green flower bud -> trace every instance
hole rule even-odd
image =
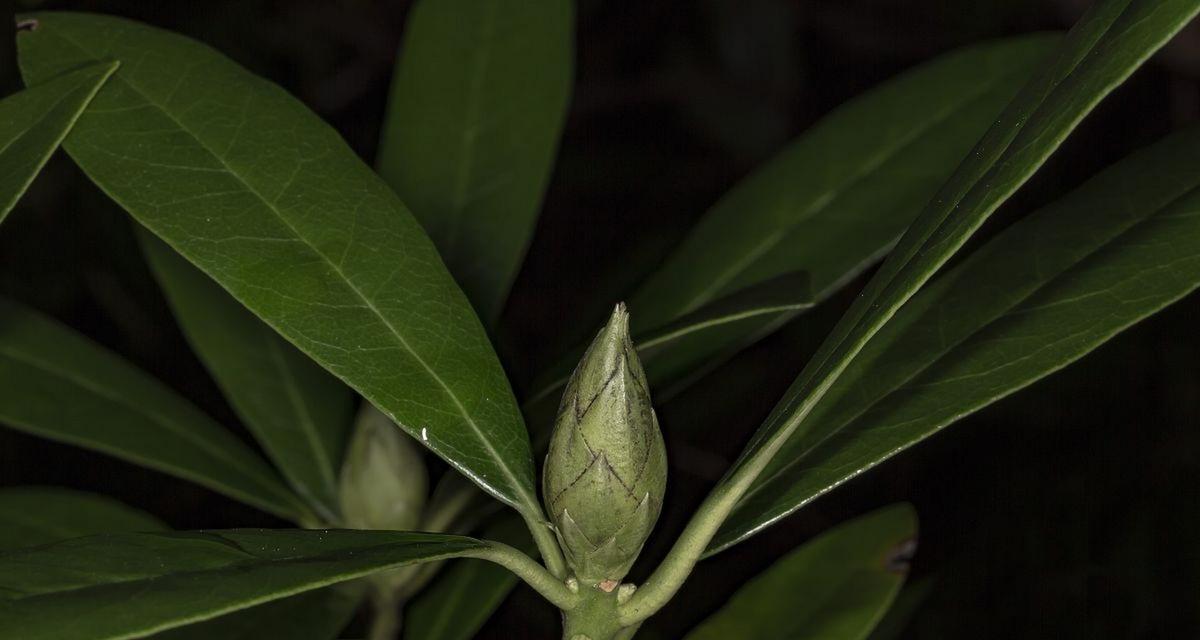
[[[358,529],[413,530],[419,523],[428,493],[428,479],[424,462],[416,444],[385,415],[365,402],[357,418],[354,432],[342,468],[339,489],[344,525]]]
[[[567,384],[556,421],[543,474],[543,498],[570,565],[580,580],[594,585],[602,584],[611,590],[629,570],[658,519],[665,490],[667,468],[664,443],[650,399],[645,375],[629,336],[628,315],[623,304],[618,304],[609,322],[592,343]]]

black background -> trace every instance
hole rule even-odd
[[[921,543],[910,583],[928,590],[901,638],[1188,638],[1200,630],[1200,431],[1200,297],[1192,296],[1117,338],[1069,369],[981,412],[826,497],[748,543],[702,564],[676,600],[645,627],[648,637],[676,637],[721,604],[739,584],[812,535],[854,515],[901,499],[915,503],[921,518]],[[532,246],[504,317],[501,351],[518,386],[602,321],[606,310],[646,274],[718,196],[830,109],[898,72],[967,42],[1070,25],[1086,3],[1074,0],[852,0],[578,0],[577,82],[557,167]],[[127,220],[61,154],[52,161],[0,232],[0,292],[44,310],[153,372],[243,436],[247,435],[187,347],[140,259]],[[339,130],[362,157],[371,160],[408,3],[341,0],[144,2],[83,0],[17,6],[99,11],[132,17],[203,40],[291,91]],[[632,578],[639,579],[793,377],[863,281],[660,408],[674,467],[663,523]],[[1200,116],[1200,30],[1194,25],[1098,108],[1038,175],[985,226],[981,238],[1070,189],[1093,172]],[[0,429],[0,485],[49,484],[104,491],[183,528],[285,525],[196,486],[70,447]],[[527,590],[517,590],[482,637],[558,637],[556,615]],[[21,87],[8,35],[0,59],[0,82],[6,94]]]

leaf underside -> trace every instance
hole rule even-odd
[[[0,555],[0,637],[28,640],[111,640],[140,637],[410,563],[443,559],[481,549],[482,543],[473,539],[435,534],[330,530],[232,530],[226,531],[102,535],[70,540]]]

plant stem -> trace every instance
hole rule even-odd
[[[568,611],[575,608],[581,602],[579,594],[568,589],[563,580],[554,575],[527,555],[516,549],[503,543],[492,541],[484,541],[488,547],[465,556],[491,561],[504,567],[513,572],[547,600],[561,610]]]
[[[546,567],[552,575],[561,581],[566,578],[568,574],[567,567],[556,537],[549,524],[539,513],[539,517],[535,518],[522,514],[536,544]]]

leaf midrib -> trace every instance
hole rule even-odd
[[[325,263],[380,321],[392,334],[400,344],[426,371],[449,398],[497,465],[522,499],[524,508],[530,509],[536,502],[482,432],[458,397],[447,384],[412,347],[398,330],[328,256],[320,251],[292,225],[290,221],[275,207],[275,203],[260,193],[251,185],[197,135],[164,106],[153,99],[140,87],[120,73],[110,78],[110,82],[122,82],[195,141],[197,145],[215,159],[225,171],[252,195],[307,247]],[[66,34],[59,32],[58,36],[73,45],[86,56],[92,57],[87,48]],[[470,473],[471,477],[503,500],[508,501],[501,492],[492,487],[478,474]],[[286,187],[280,193],[281,198],[286,191]],[[426,446],[430,445],[430,441],[425,441]]]

